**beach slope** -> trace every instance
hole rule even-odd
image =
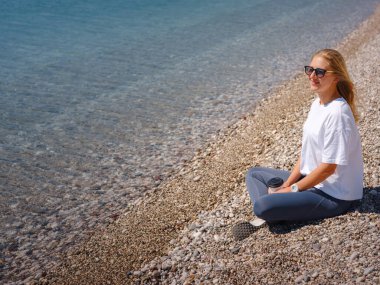
[[[314,96],[309,90],[307,79],[302,73],[277,88],[255,107],[252,114],[243,117],[236,123],[220,133],[217,139],[204,148],[178,173],[156,190],[130,208],[110,226],[94,234],[83,244],[64,255],[62,265],[39,280],[39,283],[70,284],[279,284],[310,282],[314,284],[351,283],[363,281],[367,284],[380,284],[379,244],[380,230],[380,165],[380,72],[378,64],[380,60],[380,8],[375,13],[337,47],[345,56],[360,99],[361,120],[359,124],[362,141],[365,166],[365,190],[364,199],[345,215],[311,223],[264,227],[242,242],[234,241],[230,228],[238,222],[252,219],[252,207],[245,189],[244,175],[249,167],[260,165],[291,170],[300,153],[302,125]]]

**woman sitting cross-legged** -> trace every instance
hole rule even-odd
[[[249,170],[246,177],[247,188],[252,202],[255,215],[261,219],[256,226],[266,222],[273,223],[283,221],[303,221],[327,218],[343,214],[348,210],[353,201],[361,199],[363,195],[363,163],[360,136],[356,124],[358,117],[355,105],[355,98],[354,87],[349,76],[344,59],[338,51],[330,49],[323,49],[313,55],[310,65],[304,67],[312,89],[318,95],[312,104],[303,128],[301,155],[291,172],[275,169],[256,167]],[[233,232],[236,239],[243,239],[254,231],[254,225],[243,223],[234,227]],[[268,193],[269,181],[276,177],[281,178],[284,182],[276,192]]]

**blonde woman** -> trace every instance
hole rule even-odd
[[[349,76],[345,62],[342,56],[338,51],[331,49],[324,49],[315,53],[309,65],[304,67],[310,83],[310,87],[317,95],[311,106],[307,119],[303,127],[303,131],[301,155],[291,173],[287,171],[257,167],[249,170],[246,177],[247,188],[253,205],[255,215],[263,220],[261,222],[300,221],[327,218],[345,213],[353,201],[361,199],[363,194],[363,163],[360,137],[356,124],[358,117],[355,105],[355,96],[354,87]],[[242,239],[255,229],[251,224],[243,223],[233,229],[236,239]],[[285,181],[279,190],[272,194],[268,193],[268,181],[275,177],[280,177]],[[245,229],[245,235],[241,235],[241,229]]]

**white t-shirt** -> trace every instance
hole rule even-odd
[[[337,164],[336,171],[323,182],[315,186],[316,187],[329,195],[342,200],[352,200],[361,199],[363,195],[363,164],[361,144],[359,133],[352,113],[349,104],[342,98],[336,99],[325,105],[320,103],[319,97],[313,102],[307,119],[304,125],[303,130],[300,171],[303,175],[307,175],[322,163],[328,163]]]

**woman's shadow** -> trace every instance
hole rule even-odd
[[[343,216],[350,212],[369,213],[380,214],[380,186],[372,187],[364,188],[363,198],[359,201],[355,201],[350,208],[347,213],[343,214]],[[312,220],[314,221],[301,222],[297,223],[291,222],[286,222],[273,224],[269,224],[269,229],[272,233],[279,234],[285,234],[291,232],[308,225],[316,225],[320,224],[323,220]]]

